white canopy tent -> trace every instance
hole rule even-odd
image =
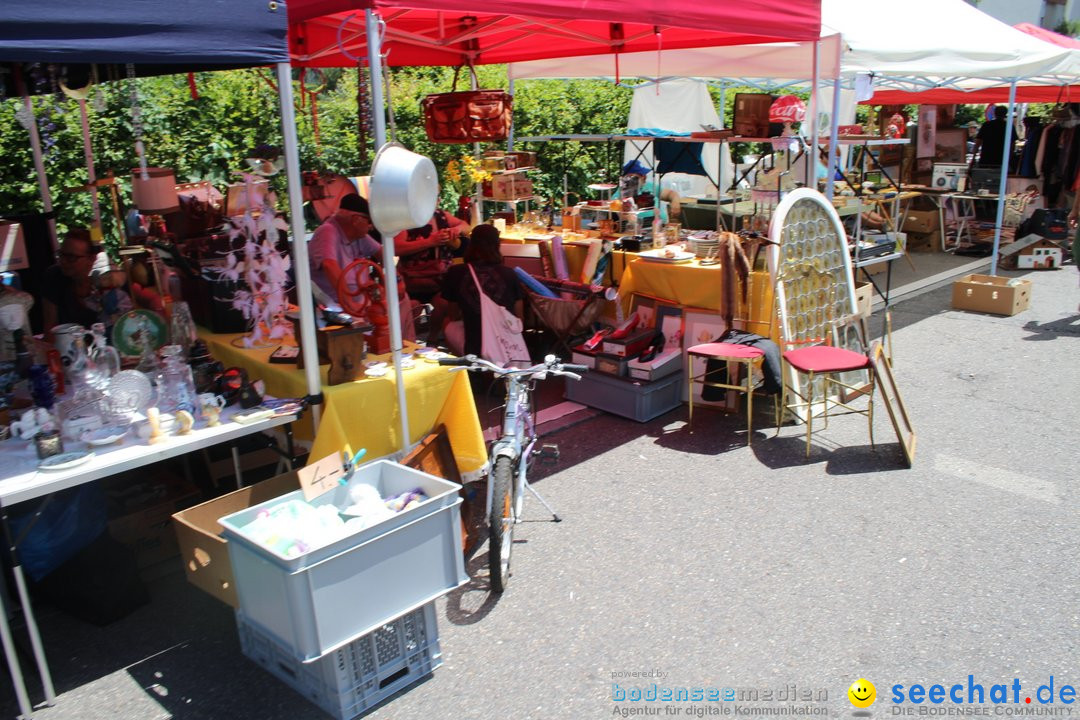
[[[542,60],[509,64],[511,79],[610,76],[619,75],[658,79],[664,76],[719,78],[753,85],[763,80],[775,85],[807,82],[812,67],[818,80],[810,82],[814,90],[826,77],[834,80],[832,124],[835,133],[840,86],[853,86],[856,76],[871,76],[876,87],[912,91],[943,87],[971,90],[1007,85],[1011,87],[1006,147],[1010,145],[1017,84],[1072,85],[1080,75],[1080,51],[1045,42],[999,21],[961,0],[909,0],[901,14],[880,0],[822,0],[822,39],[816,43],[787,43],[624,54]],[[996,273],[1007,176],[1002,172],[991,273]],[[812,108],[810,118],[823,115]]]

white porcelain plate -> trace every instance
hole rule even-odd
[[[124,438],[128,432],[129,426],[114,425],[103,427],[85,432],[81,436],[82,440],[91,446],[103,446],[115,443]]]
[[[675,251],[672,257],[666,256],[666,249],[662,248],[643,252],[638,255],[643,260],[651,262],[668,263],[682,263],[692,261],[695,257],[695,253],[686,251]]]
[[[38,468],[42,470],[61,471],[76,467],[90,460],[95,454],[91,451],[83,452],[67,452],[51,456],[43,460],[38,464]]]
[[[368,377],[382,377],[388,374],[388,368],[384,365],[382,366],[374,366],[366,368],[365,375]]]

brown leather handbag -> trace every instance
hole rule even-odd
[[[480,142],[496,142],[508,139],[511,124],[512,108],[512,95],[502,90],[474,90],[427,95],[422,102],[427,138],[433,142],[446,144]],[[453,88],[456,88],[460,67],[455,72]]]

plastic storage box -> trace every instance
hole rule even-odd
[[[460,527],[460,485],[390,461],[380,460],[356,469],[354,478],[374,486],[384,498],[419,488],[430,498],[421,504],[331,544],[291,558],[286,557],[249,539],[242,529],[264,509],[292,499],[303,499],[300,490],[220,518],[227,539],[239,605],[245,621],[278,638],[301,661],[313,661],[367,634],[388,621],[425,604],[468,581],[464,568]],[[341,508],[349,505],[346,485],[313,499],[312,505],[334,504]]]
[[[275,638],[245,621],[241,611],[236,614],[242,653],[332,716],[344,720],[361,714],[397,692],[417,682],[442,664],[434,603],[429,603],[384,625],[313,663],[303,663],[296,660],[290,649]]]
[[[683,373],[679,372],[652,382],[620,378],[592,372],[583,375],[580,381],[567,379],[565,395],[566,399],[641,422],[650,420],[681,405]]]

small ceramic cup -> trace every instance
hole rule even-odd
[[[220,411],[225,407],[226,401],[223,396],[212,393],[201,393],[198,397],[200,407],[204,412],[208,408],[215,408]]]

